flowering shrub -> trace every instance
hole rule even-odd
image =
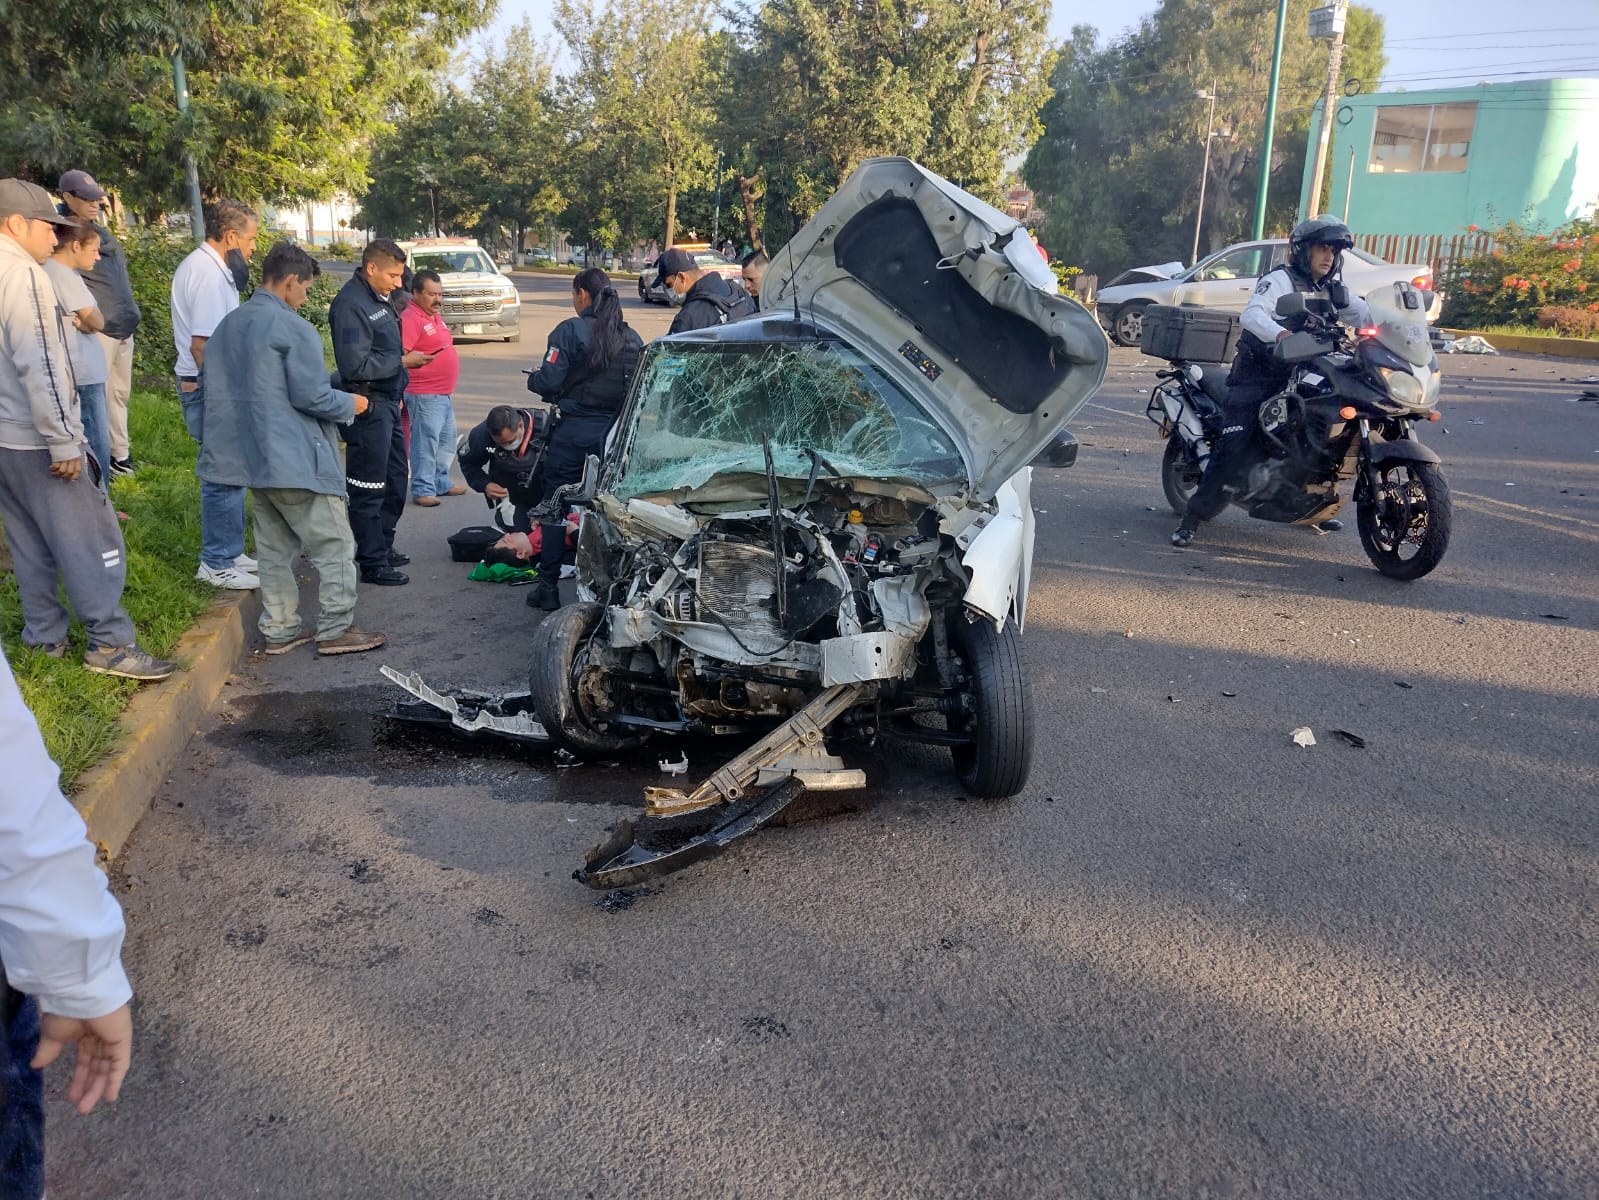
[[[1465,328],[1510,324],[1535,325],[1544,310],[1567,309],[1578,316],[1599,315],[1599,220],[1577,220],[1551,234],[1534,233],[1512,223],[1494,232],[1495,244],[1489,253],[1457,264],[1442,285],[1449,298],[1443,323]],[[1567,336],[1596,336],[1596,331],[1581,320],[1550,323],[1563,330],[1583,328],[1587,331]]]

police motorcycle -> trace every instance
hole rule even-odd
[[[1416,423],[1437,420],[1441,375],[1426,323],[1429,296],[1404,282],[1368,295],[1372,325],[1350,332],[1336,317],[1348,300],[1342,284],[1335,284],[1329,297],[1283,296],[1276,315],[1298,330],[1276,345],[1276,356],[1295,367],[1285,388],[1261,404],[1253,450],[1227,487],[1228,499],[1255,518],[1285,524],[1318,526],[1332,518],[1342,505],[1339,483],[1352,479],[1360,543],[1379,572],[1406,582],[1425,576],[1441,562],[1451,534],[1451,501],[1438,456],[1415,437]],[[1160,371],[1146,413],[1167,440],[1162,466],[1163,491],[1173,510],[1182,515],[1221,433],[1227,369],[1172,359],[1173,369]]]

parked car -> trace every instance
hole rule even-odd
[[[699,269],[719,274],[730,280],[742,280],[741,267],[703,243],[677,243],[674,248],[682,249],[690,253]],[[641,270],[638,280],[638,292],[640,299],[647,303],[679,305],[683,299],[658,282],[655,264],[653,260]]]
[[[557,265],[557,260],[551,252],[542,247],[535,247],[523,252],[523,265],[531,267],[552,267]]]
[[[1026,785],[1039,711],[1030,701],[1021,637],[1027,613],[1033,533],[1029,466],[1103,383],[1109,348],[1088,310],[1059,296],[1055,279],[1015,220],[905,158],[866,161],[796,236],[793,264],[770,272],[771,313],[655,341],[645,350],[603,462],[593,457],[573,498],[584,507],[577,552],[579,602],[547,615],[534,633],[529,692],[543,730],[559,744],[601,758],[650,738],[738,731],[766,735],[689,792],[648,788],[647,811],[659,817],[730,805],[724,819],[737,822],[762,789],[828,788],[864,786],[864,773],[830,756],[821,738],[894,736],[949,749],[959,781],[975,796],[1011,796]],[[646,867],[646,859],[599,851],[580,878],[606,888]],[[670,852],[647,869],[672,869]]]
[[[1143,322],[1142,309],[1152,304],[1206,307],[1242,313],[1261,275],[1288,260],[1288,239],[1274,239],[1228,246],[1183,271],[1178,264],[1137,268],[1121,274],[1099,291],[1097,313],[1102,326],[1120,346],[1138,346]],[[1357,248],[1344,253],[1342,277],[1351,290],[1364,297],[1373,291],[1402,281],[1429,293],[1433,288],[1432,269],[1424,264],[1394,265]],[[1442,309],[1442,297],[1435,297],[1428,321],[1436,321]]]
[[[441,315],[452,332],[463,337],[500,338],[508,342],[520,341],[520,298],[516,288],[479,244],[468,239],[437,238],[400,242],[412,272],[431,270],[439,273],[445,297]]]

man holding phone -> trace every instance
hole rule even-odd
[[[401,314],[402,345],[408,353],[418,352],[428,355],[426,363],[411,370],[404,401],[411,415],[410,459],[412,501],[420,507],[434,507],[440,503],[439,496],[460,496],[467,490],[464,485],[451,485],[449,472],[457,438],[452,396],[459,377],[459,360],[451,332],[442,317],[443,291],[440,275],[431,270],[416,271],[411,284],[412,303]]]
[[[408,485],[409,465],[400,416],[409,370],[432,363],[434,355],[404,349],[399,318],[389,298],[401,285],[405,268],[405,253],[392,239],[379,238],[366,246],[360,270],[343,286],[330,307],[329,317],[337,369],[344,389],[368,396],[371,406],[342,429],[346,440],[346,480],[349,496],[349,518],[356,545],[355,559],[363,582],[383,586],[407,585],[410,577],[396,568],[408,564],[409,557],[393,549],[397,524],[404,509]]]

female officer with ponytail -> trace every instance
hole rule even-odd
[[[549,403],[558,415],[543,462],[543,502],[548,502],[557,488],[580,480],[587,455],[601,454],[611,427],[619,413],[642,350],[641,338],[623,319],[620,298],[608,275],[596,267],[580,272],[573,281],[572,302],[576,314],[553,329],[543,361],[528,379],[528,389]],[[542,530],[538,584],[528,598],[528,604],[551,612],[560,606],[558,580],[565,535],[564,513],[548,514]]]

